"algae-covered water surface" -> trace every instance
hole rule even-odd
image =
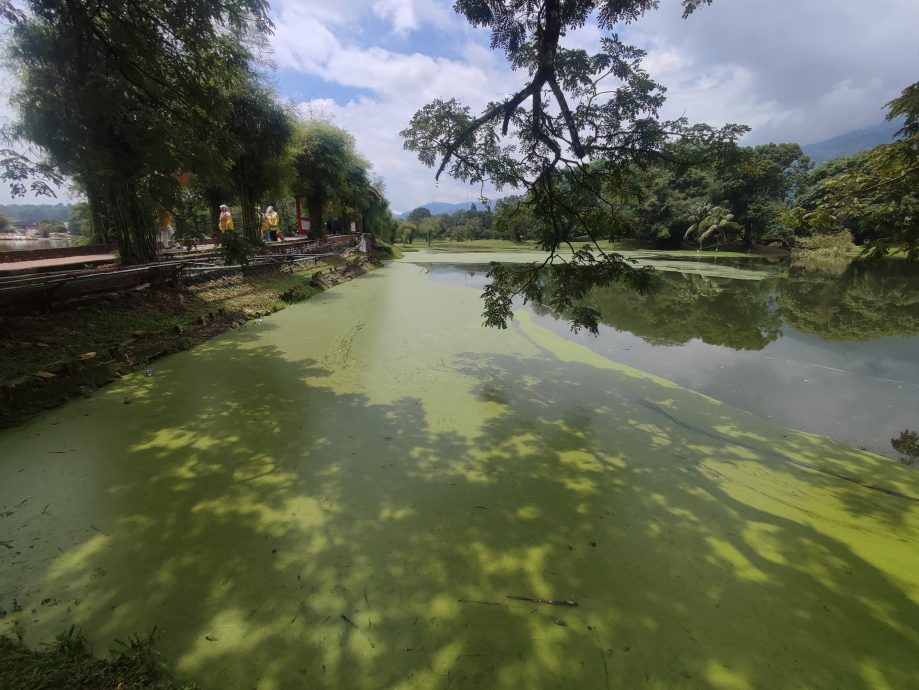
[[[19,620],[29,640],[42,640],[75,623],[102,649],[136,631],[162,630],[161,650],[175,673],[209,688],[919,688],[919,473],[872,453],[779,425],[615,360],[525,309],[508,331],[482,329],[480,292],[452,281],[438,281],[417,264],[397,263],[269,318],[157,363],[150,377],[139,375],[0,435],[0,606],[4,628]]]

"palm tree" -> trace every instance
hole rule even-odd
[[[727,232],[739,232],[743,229],[734,219],[734,215],[723,207],[706,204],[698,208],[696,215],[697,221],[689,227],[684,235],[684,240],[689,240],[693,235],[697,236],[700,250],[706,238],[714,236],[716,249],[719,244],[727,241]]]

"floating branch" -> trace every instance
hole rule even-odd
[[[486,601],[474,600],[458,599],[458,603],[463,603],[478,604],[492,606],[504,606],[505,604],[498,602]]]
[[[573,600],[559,600],[535,598],[526,596],[506,595],[506,598],[514,600],[524,601],[542,604],[562,606],[570,606],[575,607],[579,606],[578,602]]]

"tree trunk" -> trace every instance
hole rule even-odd
[[[102,194],[96,185],[87,185],[86,190],[87,198],[90,209],[90,217],[92,229],[92,243],[110,244],[115,240],[106,218],[106,214]]]
[[[315,238],[321,238],[325,236],[325,229],[323,226],[323,204],[321,199],[312,198],[308,198],[307,202],[310,224],[310,234]]]
[[[252,243],[258,244],[262,244],[262,238],[258,216],[248,188],[244,185],[240,185],[239,189],[239,193],[241,209],[241,228],[243,236]]]
[[[153,214],[138,194],[135,182],[128,182],[110,190],[108,197],[109,216],[123,264],[132,264],[153,262],[156,258],[156,248],[155,225]]]
[[[745,225],[742,241],[742,246],[746,249],[752,248],[753,243],[754,229],[751,222],[746,227]]]
[[[218,234],[218,230],[220,213],[220,205],[224,202],[220,190],[213,188],[205,189],[205,196],[208,203],[210,231],[208,234],[212,236]]]

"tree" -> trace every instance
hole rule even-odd
[[[892,250],[903,250],[910,261],[919,260],[919,81],[903,89],[899,97],[888,103],[887,120],[903,116],[905,121],[895,142],[878,146],[849,160],[843,171],[826,179],[819,190],[816,209],[807,216],[808,221],[820,229],[854,223],[859,226],[859,233],[866,242],[865,251],[868,256],[880,258]]]
[[[71,206],[67,229],[68,233],[72,235],[78,235],[95,240],[100,239],[94,237],[92,223],[91,212],[88,204],[84,202],[76,203]]]
[[[368,186],[370,204],[367,214],[367,227],[365,231],[375,235],[386,241],[392,242],[395,238],[396,222],[389,208],[389,203],[385,196],[385,184],[381,178],[373,178]]]
[[[296,195],[305,199],[310,221],[311,231],[318,236],[325,235],[324,224],[326,211],[330,203],[341,194],[347,183],[347,176],[355,157],[353,139],[350,134],[326,121],[314,120],[301,125],[295,136],[295,148],[294,165],[296,176],[293,186]]]
[[[570,313],[573,327],[597,328],[597,312],[589,308],[569,309],[593,286],[622,282],[642,292],[652,287],[651,270],[637,267],[620,255],[602,250],[599,243],[614,223],[617,207],[609,195],[632,167],[665,159],[676,165],[689,165],[715,154],[747,129],[733,124],[717,130],[703,125],[690,126],[685,119],[663,122],[657,117],[665,92],[641,67],[642,51],[622,42],[614,33],[605,37],[599,54],[562,47],[561,38],[595,16],[600,29],[612,32],[619,23],[635,21],[658,3],[651,0],[623,0],[609,3],[598,0],[458,0],[455,7],[473,26],[490,28],[492,48],[503,50],[514,69],[527,74],[524,85],[507,98],[490,104],[477,116],[455,99],[436,100],[417,111],[403,134],[406,148],[416,152],[423,163],[464,182],[522,189],[541,230],[540,244],[550,255],[540,266],[493,266],[485,295],[485,324],[505,328],[514,295],[557,307],[559,312]],[[711,0],[683,0],[684,17]],[[539,267],[551,266],[558,279],[549,283],[539,279]],[[586,234],[590,243],[576,250],[570,245],[570,237]],[[561,246],[571,247],[571,255],[559,256]]]
[[[67,228],[62,222],[55,220],[44,220],[39,223],[39,234],[43,237],[48,237],[52,234],[57,234],[66,232]]]
[[[342,232],[347,232],[353,221],[361,232],[367,232],[370,228],[372,214],[380,212],[380,207],[376,200],[380,193],[370,184],[369,162],[352,149],[343,185],[335,194],[335,198],[341,220]]]
[[[746,147],[736,147],[715,173],[720,190],[715,193],[719,202],[728,206],[743,230],[742,239],[745,246],[750,247],[754,241],[772,237],[781,240],[783,231],[777,224],[780,211],[788,199],[794,197],[806,178],[811,165],[798,144],[785,143]]]
[[[229,172],[241,207],[241,229],[246,239],[251,243],[261,244],[260,222],[255,209],[256,205],[266,193],[280,190],[289,165],[288,155],[295,124],[286,109],[277,102],[273,93],[258,84],[252,75],[242,87],[231,94],[225,120],[227,130],[232,136]]]
[[[496,204],[492,224],[497,236],[509,241],[520,242],[527,240],[535,240],[540,234],[536,220],[530,212],[524,198],[519,196],[510,196],[499,200]]]
[[[442,219],[438,216],[431,216],[429,212],[429,215],[420,219],[417,223],[419,230],[425,237],[428,246],[431,246],[433,237],[438,236],[443,230],[443,224]]]
[[[411,221],[415,222],[419,221],[423,219],[432,217],[432,213],[428,208],[424,207],[419,207],[412,210],[409,214],[407,219]]]
[[[399,226],[398,235],[404,245],[411,245],[418,228],[414,222],[403,220],[398,221]]]
[[[89,200],[97,234],[114,236],[125,261],[146,261],[155,255],[155,218],[160,207],[170,205],[178,190],[172,173],[195,162],[202,168],[220,158],[219,115],[226,110],[225,94],[247,69],[249,54],[241,39],[244,32],[265,33],[270,30],[266,0],[136,0],[128,3],[117,0],[29,0],[27,14],[14,25],[9,53],[18,70],[19,85],[12,99],[19,112],[16,135],[40,146],[48,156],[42,165],[77,181]]]
[[[741,226],[735,222],[733,214],[723,207],[706,205],[698,209],[696,222],[689,227],[684,236],[684,240],[694,237],[697,241],[701,250],[705,240],[711,237],[715,239],[715,246],[727,242],[727,233],[738,233],[742,231]]]

